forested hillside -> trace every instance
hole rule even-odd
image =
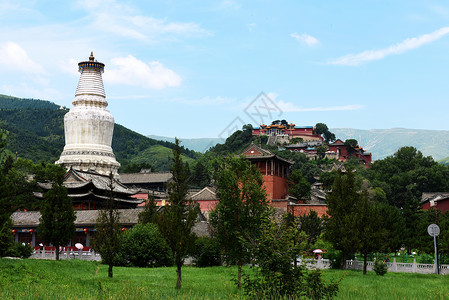
[[[64,137],[64,116],[69,110],[47,101],[30,99],[22,99],[0,95],[0,128],[7,133],[7,146],[5,152],[24,158],[33,160],[35,162],[53,162],[58,159],[65,144]],[[154,140],[132,131],[121,125],[115,123],[112,146],[117,159],[122,165],[122,170],[126,170],[129,164],[150,166],[156,171],[164,171],[168,170],[170,156],[174,143]],[[185,148],[183,153],[185,160],[193,161],[199,154]]]

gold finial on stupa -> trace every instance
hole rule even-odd
[[[93,51],[91,51],[91,54],[89,58],[90,59],[88,60],[93,62],[94,60]]]

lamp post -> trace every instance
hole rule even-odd
[[[436,238],[439,234],[440,233],[440,229],[438,225],[434,224],[430,224],[427,229],[429,235],[434,237],[434,241],[435,257],[434,261],[435,269],[435,274],[439,274],[438,260],[437,247]]]

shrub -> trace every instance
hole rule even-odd
[[[382,276],[386,274],[388,270],[387,264],[382,260],[380,259],[376,259],[374,265],[373,269],[377,275]]]
[[[296,222],[286,223],[284,218],[283,224],[277,224],[268,220],[263,227],[263,233],[259,239],[252,241],[251,248],[253,253],[254,261],[256,267],[252,267],[252,272],[243,275],[243,286],[245,294],[256,299],[270,299],[307,297],[313,299],[333,298],[337,293],[339,282],[334,282],[330,284],[326,284],[322,278],[319,270],[308,271],[304,265],[294,266],[293,261],[301,250],[303,242],[306,238],[305,234],[301,234],[298,229]]]
[[[33,251],[33,248],[28,244],[14,243],[12,247],[9,248],[7,252],[7,256],[17,257],[24,258],[28,258],[32,255]]]
[[[208,237],[199,237],[195,242],[195,250],[193,256],[195,263],[196,267],[204,267],[217,266],[221,265],[221,251],[219,243],[215,239]]]
[[[117,263],[124,265],[128,264],[139,267],[144,267],[148,266],[152,267],[169,266],[173,265],[173,261],[170,249],[169,248],[160,234],[157,225],[150,223],[148,224],[137,224],[131,229],[125,232],[122,245],[119,253],[116,257]]]

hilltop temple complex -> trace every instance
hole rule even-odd
[[[267,144],[274,145],[278,145],[289,151],[303,153],[310,159],[316,159],[318,156],[318,147],[325,146],[327,148],[324,154],[325,158],[338,160],[344,162],[352,158],[356,158],[363,164],[368,167],[372,161],[372,155],[368,152],[358,145],[354,147],[346,144],[339,139],[326,145],[323,137],[315,131],[314,126],[297,126],[292,123],[287,124],[277,124],[267,125],[263,124],[258,127],[254,128],[252,132],[253,136],[267,136]]]

